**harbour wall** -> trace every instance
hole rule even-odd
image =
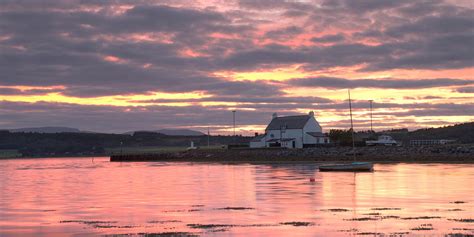
[[[115,162],[130,161],[169,161],[202,162],[255,163],[278,162],[346,162],[354,160],[354,156],[358,161],[387,162],[443,162],[466,163],[474,163],[474,145],[439,145],[441,146],[417,147],[386,147],[382,146],[370,147],[357,147],[354,154],[351,147],[322,147],[299,149],[213,149],[198,149],[180,152],[175,152],[155,154],[141,154],[113,155],[110,160]]]

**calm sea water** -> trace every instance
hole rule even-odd
[[[0,236],[32,235],[37,236],[77,236],[180,232],[202,236],[326,236],[393,235],[398,236],[425,235],[434,236],[459,233],[474,234],[474,166],[457,164],[391,164],[375,165],[375,173],[319,173],[316,165],[234,165],[179,163],[110,163],[107,158],[57,158],[49,159],[0,160]],[[309,178],[315,178],[315,182],[310,182]]]

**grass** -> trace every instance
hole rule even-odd
[[[121,147],[107,148],[105,149],[106,155],[119,154],[156,154],[174,152],[179,152],[186,151],[188,147],[166,147],[152,146],[148,146],[146,147],[125,147],[119,148]],[[199,148],[199,149],[204,150],[212,150],[223,149],[225,148],[219,145],[214,145],[216,146],[209,146],[211,147],[204,146]]]
[[[20,157],[23,155],[20,153],[16,150],[0,150],[0,158],[9,158]]]

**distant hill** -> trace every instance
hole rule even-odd
[[[203,136],[207,134],[198,131],[187,129],[160,129],[158,130],[145,130],[133,131],[124,133],[124,134],[131,135],[132,135],[137,132],[142,132],[155,133],[159,133],[170,136],[186,136],[190,137],[197,136]]]
[[[474,121],[469,123],[465,123],[459,124],[437,128],[420,129],[409,133],[410,139],[453,139],[459,142],[464,143],[474,143]]]
[[[115,148],[117,152],[122,148],[139,150],[152,147],[161,149],[169,147],[174,148],[179,147],[184,148],[189,147],[191,141],[193,141],[195,146],[219,146],[238,143],[247,144],[253,137],[234,136],[170,136],[155,132],[137,132],[132,135],[128,134],[83,133],[26,133],[18,132],[0,131],[0,152],[8,152],[9,155],[16,156],[18,152],[24,157],[47,156],[97,156],[106,155],[108,149]]]
[[[167,135],[172,136],[202,136],[207,134],[201,133],[203,132],[193,130],[185,129],[161,129],[154,132],[156,132]]]
[[[10,132],[15,133],[23,132],[28,133],[79,133],[81,132],[79,129],[66,127],[33,127],[29,128],[23,128],[13,129],[9,129]]]
[[[23,132],[28,133],[97,133],[92,131],[82,131],[76,128],[64,127],[31,127],[27,128],[7,129],[6,130],[13,133],[19,133]],[[136,132],[146,132],[159,133],[170,136],[202,136],[207,134],[198,131],[187,129],[159,129],[161,130],[145,131],[147,130],[139,131],[134,131],[125,133],[123,134],[132,135]]]
[[[161,129],[159,130],[153,130],[149,131],[143,130],[137,131],[133,131],[125,133],[124,134],[132,135],[137,132],[143,132],[158,133],[170,136],[200,136],[207,135],[203,133],[198,131],[186,129]]]
[[[413,131],[409,132],[405,129],[393,130],[385,131],[376,133],[379,135],[388,134],[396,140],[403,141],[407,143],[411,140],[421,140],[440,139],[444,139],[455,140],[460,143],[474,143],[474,121],[469,123],[465,123],[442,127],[436,128],[432,128],[420,129]]]

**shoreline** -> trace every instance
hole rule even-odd
[[[110,157],[109,155],[105,155],[89,156],[77,155],[74,155],[70,156],[42,156],[24,157],[0,157],[0,161],[3,160],[20,160],[25,159],[23,160],[30,159],[55,159],[74,158],[103,158]]]
[[[348,147],[318,147],[316,148],[294,149],[219,149],[212,150],[206,149],[199,149],[186,151],[159,153],[152,153],[148,154],[144,153],[134,154],[114,155],[110,156],[106,155],[89,156],[81,155],[62,156],[12,157],[2,157],[0,160],[45,159],[78,158],[103,158],[110,157],[110,162],[179,162],[202,163],[241,164],[301,164],[318,163],[322,164],[333,163],[347,163],[353,161],[352,148]],[[474,144],[466,144],[462,145],[451,145],[423,147],[356,147],[356,160],[383,164],[384,163],[449,163],[470,164],[474,164]]]
[[[109,162],[152,162],[187,163],[193,163],[224,164],[231,165],[248,164],[257,165],[274,164],[289,165],[296,164],[294,165],[303,164],[334,164],[352,162],[352,159],[341,159],[340,157],[328,158],[320,160],[316,158],[308,159],[295,158],[277,159],[206,159],[208,158],[192,159],[179,158],[173,159],[164,159],[142,160],[133,160],[111,161],[109,156],[94,156],[94,158],[109,158]],[[455,159],[443,157],[439,157],[435,159],[429,158],[424,158],[412,160],[402,159],[394,160],[396,159],[387,160],[358,158],[357,161],[364,162],[371,162],[375,164],[400,164],[404,163],[431,164],[474,164],[474,158],[470,159]],[[91,158],[93,157],[77,156],[70,156],[64,157],[22,157],[0,158],[0,162],[3,160],[27,160],[58,159],[76,158],[81,159]]]
[[[113,162],[155,162],[178,163],[205,164],[212,164],[235,165],[241,165],[245,164],[254,165],[293,165],[314,164],[321,165],[326,164],[343,164],[348,162],[337,160],[330,161],[332,160],[318,161],[320,160],[257,160],[242,160],[238,161],[222,160],[208,160],[204,159],[200,160],[193,160],[176,159],[172,160],[166,160],[144,161],[110,161]],[[359,162],[371,162],[375,164],[473,164],[474,166],[474,161],[458,160],[441,160],[409,161],[400,160],[382,161],[376,161],[362,160]]]
[[[193,150],[182,152],[155,154],[143,154],[113,155],[110,159],[111,162],[145,162],[149,161],[178,162],[198,162],[227,163],[231,164],[242,163],[258,164],[265,163],[343,163],[355,161],[350,148],[342,147],[333,147],[331,148],[282,149],[244,149],[222,150]],[[474,145],[469,145],[460,149],[458,145],[454,150],[450,146],[424,148],[422,149],[415,147],[406,148],[400,147],[365,147],[357,149],[356,161],[366,161],[376,163],[457,163],[470,164],[474,163]]]

